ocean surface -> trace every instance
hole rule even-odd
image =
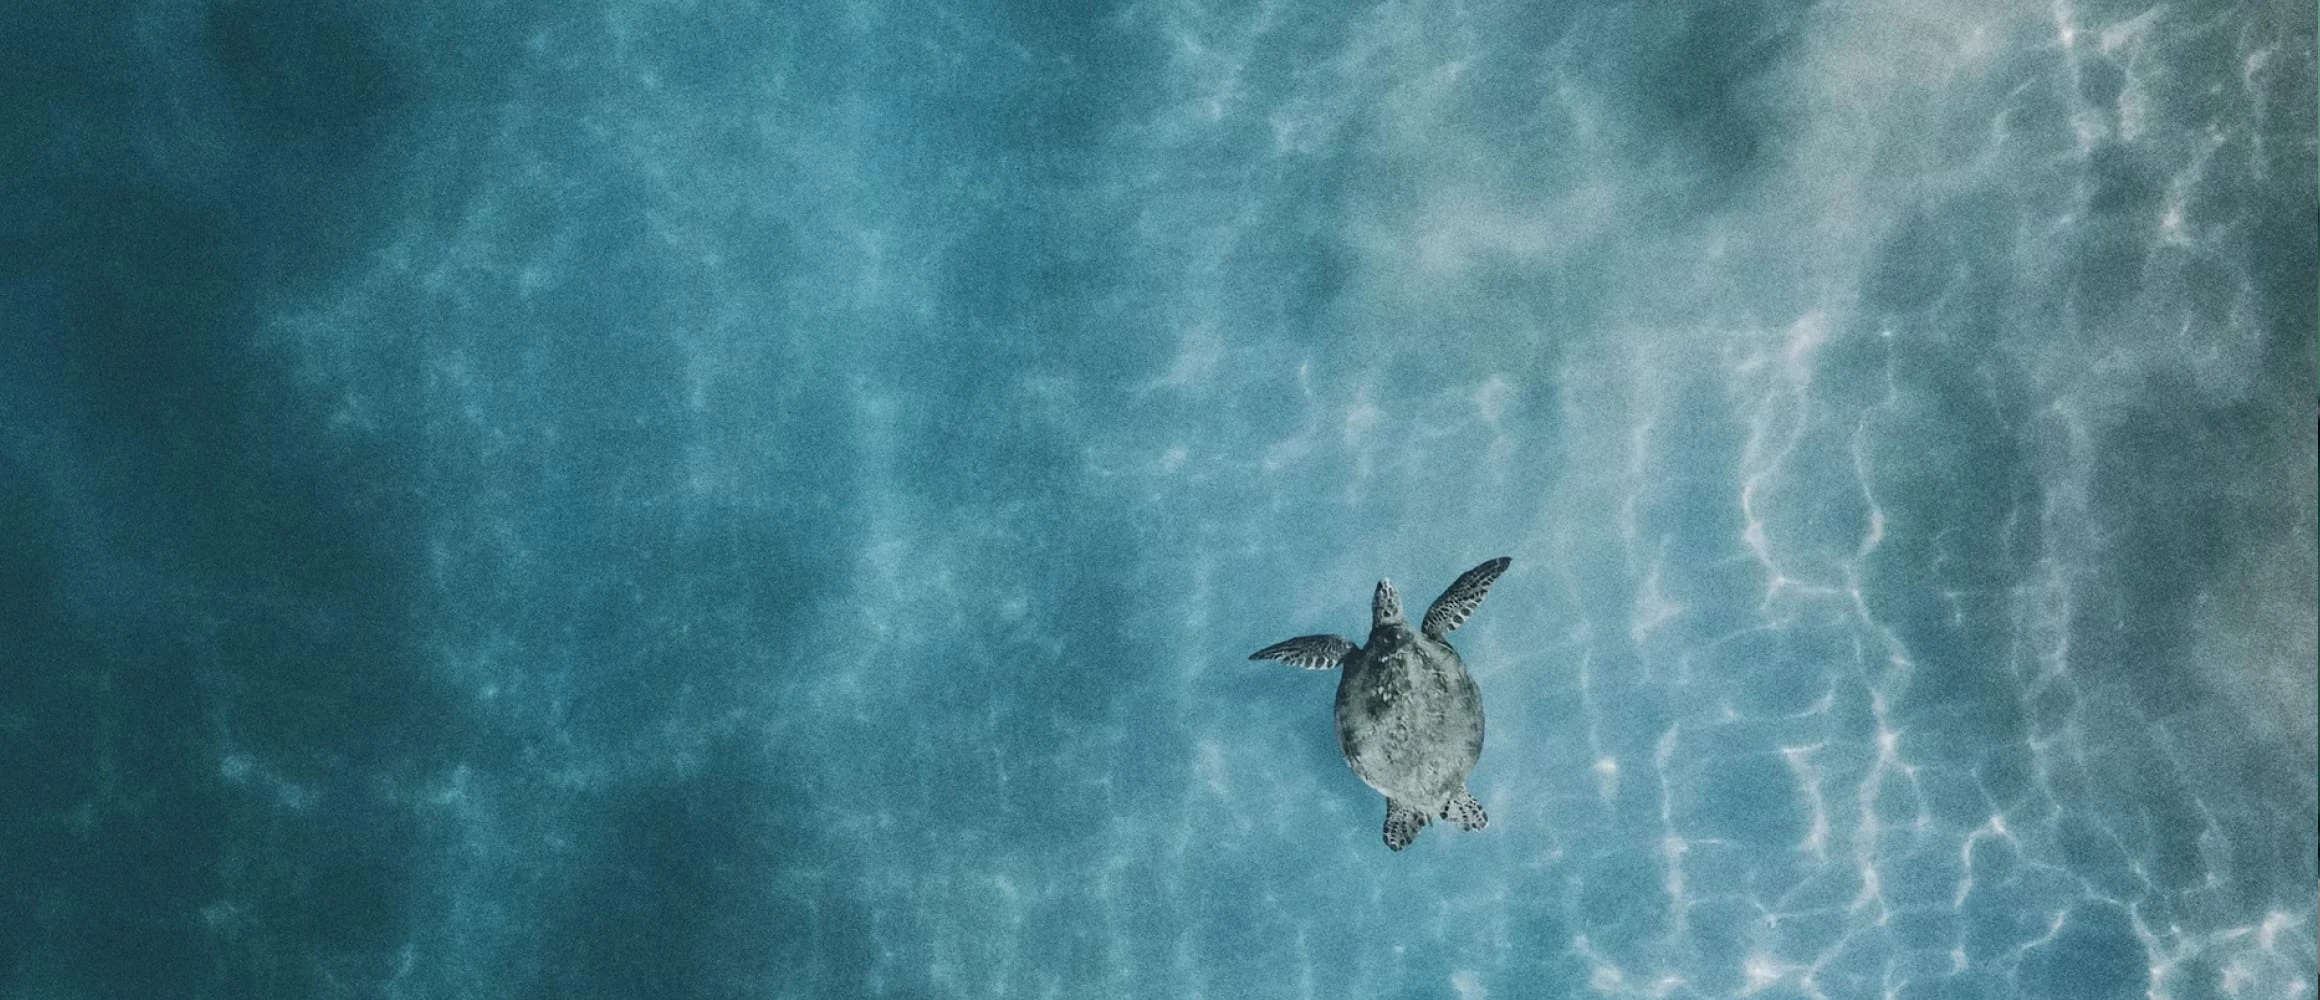
[[[148,998],[1453,998],[2311,1000],[2318,948],[2315,286],[2320,284],[2315,15],[2311,2],[1494,0],[1029,2],[18,0],[0,18],[0,732],[0,995],[17,1000]],[[1390,577],[1416,610],[1465,568],[1502,554],[1514,562],[1453,641],[1481,688],[1490,728],[1470,785],[1491,816],[1480,833],[1436,822],[1399,854],[1380,843],[1384,806],[1338,756],[1328,675],[1246,657],[1290,635],[1366,636],[1371,587]]]

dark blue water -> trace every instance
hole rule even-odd
[[[0,996],[31,998],[955,997],[2313,998],[2316,978],[2315,435],[2315,15],[2309,3],[1629,2],[967,4],[27,2],[0,20],[0,598]],[[1398,855],[1379,843],[1383,804],[1337,757],[1331,676],[1244,657],[1292,634],[1366,632],[1369,588],[1390,576],[1418,608],[1462,569],[1503,553],[1514,565],[1455,638],[1489,708],[1479,834],[1436,823]]]

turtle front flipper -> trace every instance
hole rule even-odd
[[[1428,821],[1426,814],[1397,800],[1389,799],[1383,830],[1383,839],[1388,849],[1399,852],[1413,842],[1419,832]]]
[[[1308,669],[1330,669],[1338,667],[1348,655],[1358,651],[1358,646],[1336,635],[1309,635],[1294,638],[1266,647],[1250,655],[1251,660],[1273,659]]]
[[[1467,831],[1481,830],[1487,826],[1487,815],[1478,800],[1466,788],[1462,787],[1443,809],[1442,818]]]
[[[1502,556],[1479,565],[1462,574],[1433,603],[1423,618],[1421,630],[1427,637],[1440,641],[1468,618],[1479,605],[1490,586],[1510,566],[1511,558]]]

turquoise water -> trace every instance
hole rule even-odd
[[[2315,767],[2316,18],[2309,4],[1615,3],[918,4],[142,2],[105,9],[34,0],[3,12],[0,240],[0,993],[12,997],[2313,998],[2320,871]],[[1435,823],[1399,854],[1380,843],[1383,804],[1337,756],[1329,675],[1244,658],[1290,635],[1365,635],[1371,587],[1391,577],[1416,608],[1467,567],[1502,553],[1514,564],[1453,640],[1481,687],[1490,731],[1470,785],[1491,816],[1481,833]]]

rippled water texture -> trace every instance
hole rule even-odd
[[[2315,15],[2310,3],[1674,2],[863,3],[28,0],[1,12],[0,250],[0,992],[12,997],[1799,998],[2313,998],[2316,973],[2315,612]],[[1399,855],[1379,843],[1383,807],[1336,755],[1327,676],[1243,657],[1289,635],[1364,632],[1371,586],[1390,576],[1420,603],[1468,566],[1505,553],[1514,565],[1455,638],[1489,709],[1479,834],[1435,824]]]

